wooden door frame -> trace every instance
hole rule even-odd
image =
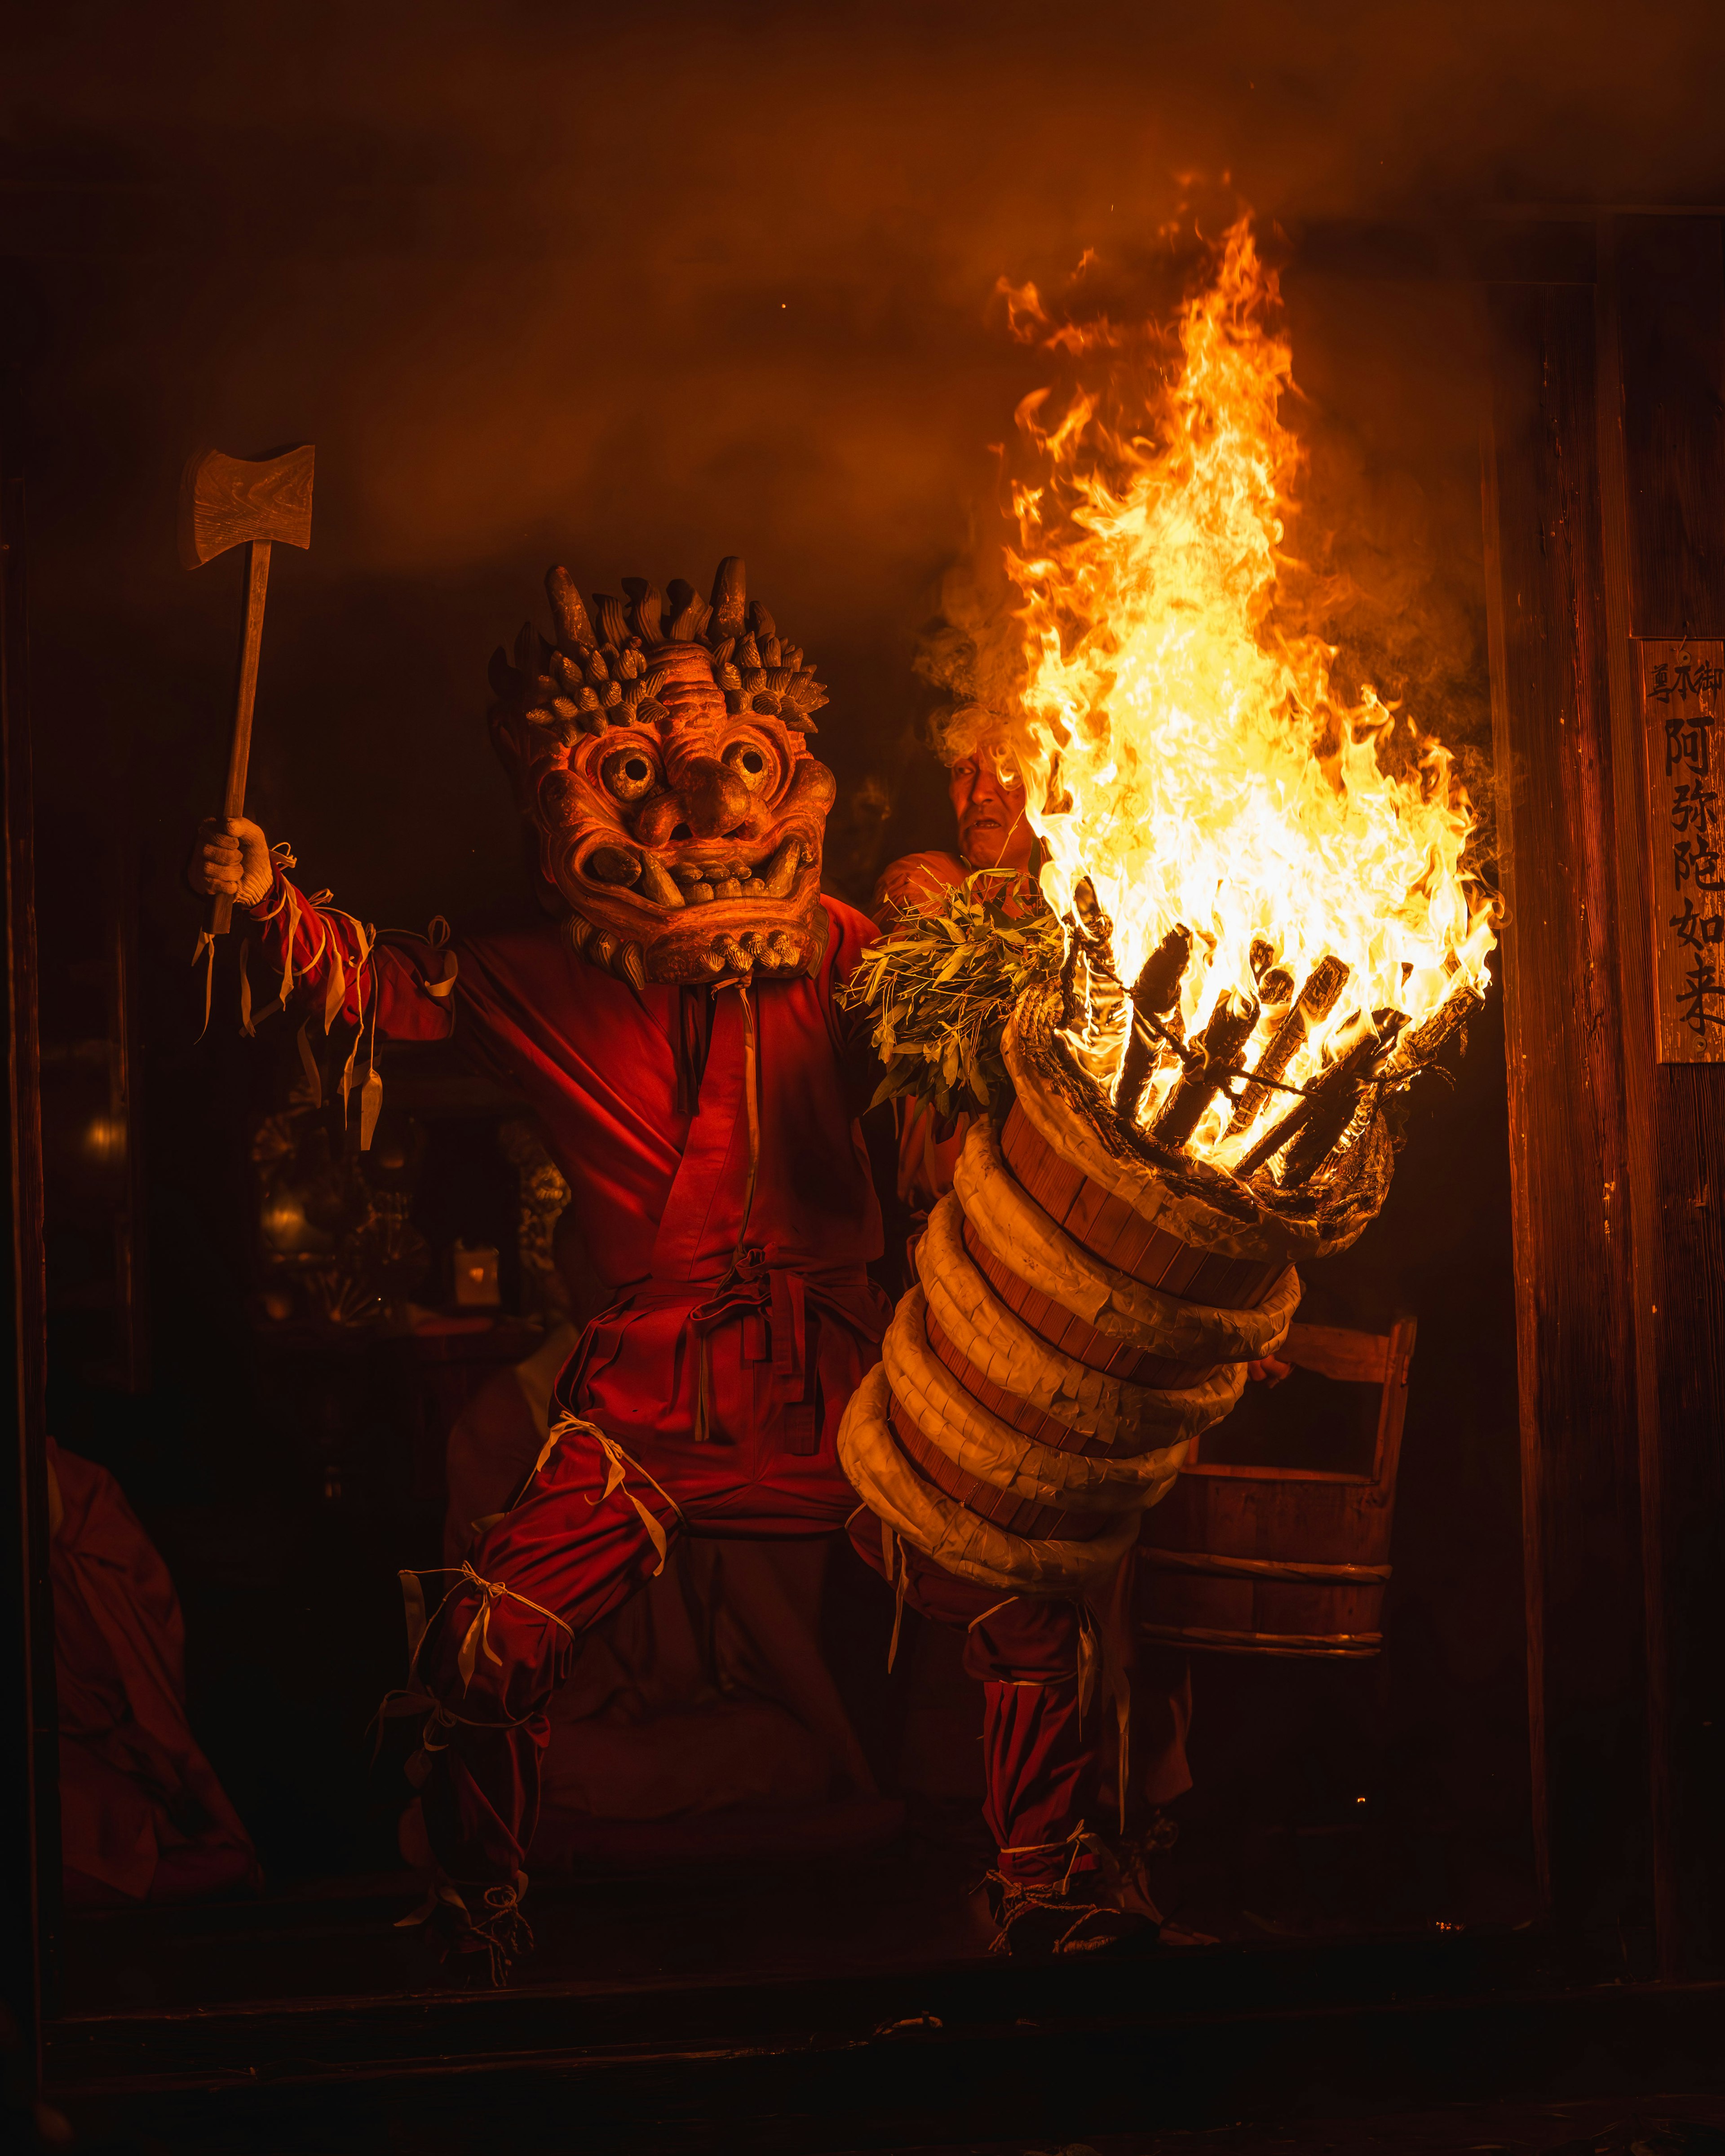
[[[16,264],[0,264],[0,311],[18,341],[0,355],[0,936],[3,936],[6,987],[4,1203],[11,1232],[0,1239],[7,1416],[12,1429],[11,1461],[0,1495],[0,1770],[6,1787],[21,1794],[21,1827],[0,1840],[0,1995],[18,2025],[30,2092],[40,2084],[43,2021],[53,2010],[56,1984],[60,1887],[57,1735],[46,1484],[45,1294],[26,573],[24,344],[35,315],[27,278]]]
[[[1615,1933],[1625,1974],[1697,1975],[1725,1962],[1724,1870],[1716,1845],[1725,1707],[1716,1643],[1725,1630],[1721,1438],[1725,1436],[1725,1264],[1718,1227],[1725,1173],[1725,1065],[1660,1065],[1654,1016],[1647,780],[1635,639],[1725,636],[1725,223],[1716,208],[1593,214],[1591,274],[1574,254],[1487,284],[1491,377],[1482,466],[1494,721],[1507,921],[1504,944],[1535,1830],[1547,1907],[1558,1926],[1605,1948]]]

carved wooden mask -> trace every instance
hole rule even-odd
[[[511,666],[501,649],[492,660],[490,723],[536,845],[536,865],[546,902],[567,908],[567,932],[578,951],[636,985],[792,973],[819,963],[827,923],[819,901],[824,824],[835,793],[833,774],[809,752],[804,737],[826,695],[762,606],[747,601],[742,562],[732,557],[721,565],[709,604],[679,580],[665,593],[641,580],[624,580],[626,599],[597,598],[598,631],[566,571],[554,568],[546,579],[557,629],[554,644],[525,627]]]

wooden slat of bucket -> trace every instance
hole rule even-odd
[[[1179,1475],[1153,1517],[1138,1554],[1137,1609],[1148,1636],[1219,1651],[1270,1653],[1375,1653],[1389,1563],[1391,1492],[1353,1476],[1279,1478],[1260,1471],[1249,1475],[1202,1468]],[[1354,1640],[1346,1648],[1322,1642]]]
[[[962,1230],[966,1249],[1001,1299],[1041,1338],[1090,1367],[1140,1384],[1158,1387],[1183,1387],[1201,1382],[1217,1366],[1213,1361],[1189,1362],[1150,1354],[1101,1332],[1024,1282],[989,1250],[967,1219]]]
[[[927,1318],[927,1334],[931,1348],[971,1396],[1017,1430],[1043,1443],[1076,1455],[1106,1457],[1113,1449],[1106,1440],[1082,1433],[1043,1414],[1028,1402],[989,1381],[942,1329],[931,1312]]]
[[[1152,1563],[1144,1567],[1141,1558],[1137,1595],[1139,1620],[1162,1637],[1183,1633],[1198,1641],[1206,1635],[1232,1634],[1240,1638],[1378,1636],[1385,1586],[1381,1580],[1244,1578],[1214,1573],[1174,1573]]]
[[[1196,1471],[1182,1473],[1157,1512],[1153,1543],[1162,1548],[1260,1562],[1278,1560],[1377,1568],[1389,1564],[1394,1514],[1394,1492],[1353,1476],[1284,1478],[1262,1471],[1237,1474],[1203,1463],[1201,1445]]]
[[[1148,1223],[1122,1198],[1091,1183],[1080,1168],[1051,1149],[1015,1102],[1001,1132],[1002,1155],[1026,1191],[1077,1240],[1100,1259],[1169,1294],[1224,1308],[1253,1308],[1260,1304],[1286,1269],[1283,1261],[1233,1259],[1205,1250]]]
[[[1358,1634],[1310,1635],[1219,1630],[1147,1623],[1139,1627],[1139,1637],[1155,1646],[1179,1646],[1192,1650],[1247,1655],[1337,1659],[1366,1659],[1381,1651],[1381,1634],[1374,1630]]]
[[[894,1398],[888,1414],[893,1434],[901,1449],[925,1480],[951,1498],[1007,1531],[1032,1539],[1089,1540],[1102,1531],[1107,1522],[1106,1514],[1058,1508],[1015,1497],[973,1477],[922,1436],[914,1423]]]

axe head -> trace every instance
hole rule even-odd
[[[244,542],[282,542],[304,549],[310,546],[315,449],[304,444],[262,461],[241,460],[213,449],[194,453],[185,466],[181,485],[177,547],[182,567],[194,568]]]

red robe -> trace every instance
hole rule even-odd
[[[747,993],[650,984],[639,992],[577,957],[552,928],[465,941],[453,953],[418,937],[389,937],[363,967],[362,932],[350,916],[314,906],[281,878],[254,911],[266,977],[280,977],[290,954],[293,988],[321,995],[333,1014],[393,1040],[455,1039],[470,1057],[537,1112],[570,1190],[588,1252],[618,1299],[590,1327],[558,1387],[558,1399],[644,1458],[700,1532],[752,1537],[814,1532],[840,1526],[857,1502],[836,1460],[835,1430],[846,1400],[876,1356],[889,1306],[865,1269],[882,1250],[882,1226],[857,1117],[874,1083],[867,1050],[848,1039],[832,994],[875,932],[864,916],[829,898],[829,946],[817,976],[758,981]],[[752,1189],[746,1072],[750,1029],[756,1034],[758,1128]],[[704,1360],[707,1399],[705,1430],[697,1435]]]

